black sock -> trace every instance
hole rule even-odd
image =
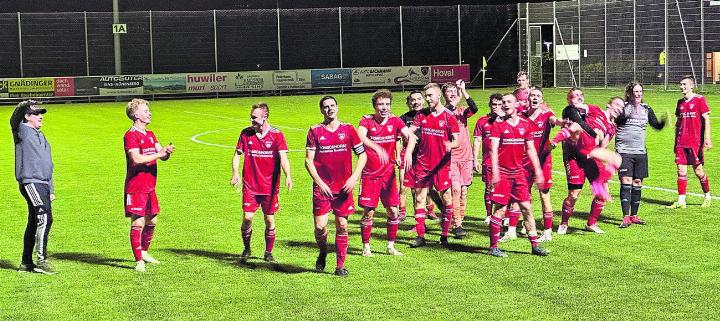
[[[621,184],[620,191],[621,206],[623,214],[623,216],[627,216],[630,214],[631,202],[631,197],[633,190],[633,186],[629,184]]]
[[[637,215],[638,213],[641,197],[642,186],[632,186],[631,205],[631,211],[632,215]]]

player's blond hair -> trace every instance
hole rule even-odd
[[[254,110],[258,109],[262,109],[265,113],[265,117],[269,118],[269,112],[270,114],[269,107],[266,102],[258,102],[254,104],[253,104],[251,108],[251,113],[255,111]]]
[[[423,90],[425,90],[425,91],[432,88],[432,89],[436,89],[441,92],[441,86],[437,83],[431,82],[424,86]]]
[[[139,106],[144,104],[148,106],[149,106],[149,102],[143,99],[133,99],[127,104],[126,109],[126,115],[127,115],[129,119],[134,121],[136,120],[135,115],[139,107]]]

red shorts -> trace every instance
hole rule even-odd
[[[152,191],[148,193],[125,193],[125,216],[129,217],[133,215],[141,216],[150,215],[154,215],[158,214],[160,210],[158,201],[157,196],[155,191]]]
[[[474,161],[470,160],[463,161],[455,161],[451,162],[450,167],[450,178],[451,182],[456,184],[458,183],[463,186],[470,186],[472,183],[474,165]]]
[[[434,170],[428,170],[418,167],[413,168],[416,180],[414,188],[427,188],[434,187],[439,192],[444,191],[451,187],[450,174],[450,164],[446,163],[445,165],[439,167]]]
[[[501,177],[500,181],[494,186],[491,196],[491,200],[495,203],[503,205],[507,205],[511,200],[515,200],[519,202],[523,202],[530,201],[531,197],[529,191],[526,178],[522,176],[518,176],[514,177]]]
[[[553,183],[552,178],[552,158],[548,157],[545,162],[541,164],[541,168],[543,175],[543,180],[540,185],[540,190],[547,190],[551,188]],[[531,165],[526,165],[525,169],[526,173],[527,182],[529,189],[534,183],[535,176],[534,174],[534,170]]]
[[[491,182],[492,178],[492,170],[491,166],[483,165],[482,164],[482,168],[481,177],[483,182],[487,184],[487,183]]]
[[[582,186],[586,179],[590,182],[594,181],[598,178],[600,173],[599,170],[604,167],[601,162],[593,159],[580,159],[573,158],[569,159],[564,159],[566,173],[566,177],[568,185]]]
[[[702,148],[695,148],[675,147],[675,156],[676,154],[675,160],[676,164],[681,165],[690,165],[695,166],[704,164],[704,157],[703,153]]]
[[[404,171],[403,178],[403,186],[410,188],[415,188],[416,183],[417,179],[414,173],[413,165],[410,169],[411,170]]]
[[[361,206],[365,208],[376,208],[380,200],[386,209],[390,207],[398,207],[400,200],[395,171],[393,170],[384,177],[361,177],[361,185],[358,203]]]
[[[354,200],[352,193],[347,194],[343,193],[335,194],[331,197],[325,196],[318,191],[314,189],[312,202],[313,204],[313,212],[314,216],[321,216],[327,214],[332,210],[335,216],[346,217],[355,212]]]
[[[243,191],[243,212],[250,213],[256,212],[258,208],[262,208],[263,213],[266,215],[272,215],[276,213],[279,209],[278,193],[274,193],[273,195],[254,195],[250,193]]]

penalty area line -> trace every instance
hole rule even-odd
[[[208,131],[196,134],[191,137],[190,136],[190,140],[196,143],[209,146],[224,148],[230,149],[234,149],[237,147],[233,145],[227,145],[211,143],[200,140],[199,138],[205,135],[224,131],[229,130],[238,129],[236,128],[223,128],[225,129],[220,129]],[[303,150],[288,150],[288,152],[305,152],[304,148]]]

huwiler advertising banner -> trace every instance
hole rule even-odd
[[[152,75],[143,75],[144,94],[171,94],[186,93],[186,74],[152,74]]]
[[[301,70],[273,71],[273,85],[277,90],[296,89],[307,89],[311,88],[311,71],[308,69],[304,69]]]
[[[406,66],[402,67],[368,67],[352,68],[352,87],[358,87],[396,86],[422,85],[427,84],[430,80],[430,66]]]
[[[13,98],[30,97],[50,97],[54,95],[55,88],[54,87],[54,79],[50,77],[45,77],[43,78],[34,78],[12,79],[7,79],[9,97]]]
[[[253,91],[274,90],[275,88],[273,84],[273,71],[250,71],[248,72],[240,72],[230,73],[227,82],[230,91]]]
[[[225,92],[230,91],[227,82],[229,73],[219,72],[221,73],[200,73],[186,74],[186,89],[187,93],[202,93]]]
[[[143,95],[143,76],[102,76],[98,81],[98,90],[100,95]]]

